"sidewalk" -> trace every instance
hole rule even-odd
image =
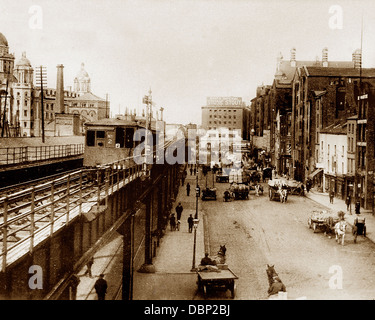
[[[164,236],[162,237],[153,262],[156,273],[141,273],[135,270],[133,280],[133,300],[193,300],[197,294],[196,273],[191,271],[193,263],[194,231],[189,234],[187,219],[191,213],[194,218],[196,211],[196,198],[195,194],[196,176],[188,173],[184,185],[180,187],[176,200],[172,207],[172,213],[175,213],[175,208],[180,201],[184,209],[182,213],[180,231],[171,231],[169,225]],[[77,290],[77,300],[98,300],[93,286],[99,275],[103,273],[108,284],[106,300],[121,300],[122,270],[122,238],[121,234],[115,234],[110,241],[96,252],[94,256],[94,263],[92,267],[92,278],[85,274],[86,266],[77,274],[80,280]],[[198,214],[199,222],[196,234],[196,247],[195,266],[197,267],[206,250],[209,252],[209,248],[205,248],[204,234],[205,224],[204,214],[201,209],[201,200],[198,199]],[[191,183],[190,196],[187,196],[186,187],[187,182]]]
[[[328,193],[322,193],[312,189],[308,194],[305,190],[305,196],[310,199],[314,201],[323,205],[329,209],[336,212],[341,211],[345,212],[345,219],[351,227],[354,225],[354,220],[356,216],[354,208],[354,203],[352,204],[351,213],[347,211],[347,207],[344,200],[335,198],[332,204],[330,202]],[[361,207],[361,215],[365,216],[366,230],[366,237],[370,240],[375,243],[375,233],[372,231],[375,230],[375,216],[373,216],[371,210],[366,210]]]
[[[175,213],[175,208],[180,201],[184,209],[182,213],[180,231],[170,231],[169,225],[165,234],[161,240],[157,254],[153,261],[156,270],[155,274],[135,272],[134,279],[134,285],[133,300],[189,300],[194,299],[197,291],[197,287],[196,282],[197,276],[195,272],[191,272],[193,258],[194,236],[194,231],[189,234],[187,219],[191,213],[194,218],[196,210],[196,198],[195,194],[196,176],[188,174],[185,180],[184,186],[180,186],[179,192],[175,202],[172,207],[172,213]],[[197,267],[205,252],[204,235],[204,214],[201,209],[201,201],[199,198],[198,203],[198,212],[199,224],[197,228],[196,239],[196,247],[195,266]],[[187,196],[186,189],[186,184],[190,182],[190,196]]]

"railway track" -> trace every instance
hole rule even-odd
[[[4,272],[6,267],[28,252],[32,252],[35,246],[46,238],[51,236],[59,229],[84,212],[88,211],[95,205],[99,206],[102,201],[112,193],[143,174],[145,169],[142,165],[135,164],[132,157],[93,168],[86,168],[51,177],[0,189],[0,267]],[[163,145],[164,149],[168,148],[174,141],[168,141]],[[154,151],[154,160],[157,155]]]

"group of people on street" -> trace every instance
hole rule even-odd
[[[107,282],[104,278],[104,274],[100,274],[94,285],[94,288],[96,292],[98,301],[99,300],[105,300],[105,298],[107,291],[108,286]],[[79,285],[81,281],[77,275],[73,274],[70,278],[69,291],[70,300],[76,300],[77,296],[78,285]],[[87,268],[83,276],[89,275],[90,278],[92,278],[92,272],[91,268],[94,263],[94,259],[92,256],[88,262],[87,261],[86,268]]]
[[[181,202],[180,201],[175,209],[177,217],[177,220],[174,213],[172,213],[169,219],[170,226],[170,230],[173,231],[175,231],[177,226],[177,230],[179,231],[179,227],[181,219],[181,215],[182,215],[183,208],[181,204]]]
[[[175,231],[176,229],[176,225],[179,225],[181,220],[183,209],[181,202],[179,202],[175,209],[176,213],[176,217],[174,213],[171,214],[169,219],[170,229],[171,231]],[[193,229],[194,221],[192,214],[190,214],[187,220],[188,224],[188,232],[191,233]],[[179,227],[177,229],[179,232]],[[176,219],[177,217],[177,221]]]
[[[195,164],[190,164],[190,169],[189,167],[190,173],[190,175],[193,175],[193,172],[195,176],[197,172],[197,168]]]

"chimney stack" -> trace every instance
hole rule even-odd
[[[62,64],[58,64],[60,65],[57,65],[57,75],[56,94],[56,101],[57,113],[65,113],[64,100],[64,87],[63,70],[64,66]]]
[[[361,68],[362,62],[362,58],[361,49],[358,49],[354,51],[352,55],[352,60],[354,64],[354,68],[359,68],[357,69]]]
[[[291,65],[292,67],[296,67],[296,49],[293,47],[290,52],[291,53],[291,57],[290,59]]]
[[[323,67],[328,67],[328,49],[326,46],[324,49],[323,47],[322,54],[322,63]]]

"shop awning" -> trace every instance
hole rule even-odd
[[[310,174],[309,174],[308,178],[311,179],[312,179],[318,174],[324,170],[322,168],[318,168],[320,169],[317,169]]]

